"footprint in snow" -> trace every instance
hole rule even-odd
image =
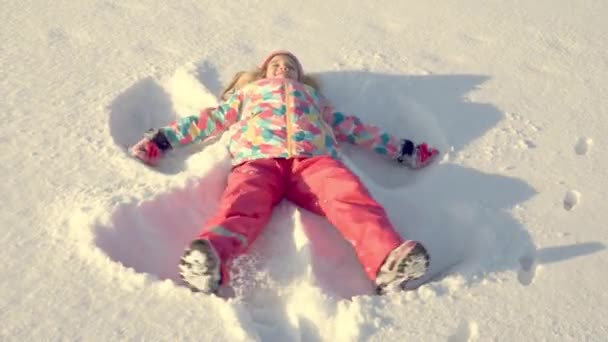
[[[581,195],[580,193],[574,190],[569,190],[566,194],[564,199],[563,202],[564,209],[568,211],[572,210],[580,201]]]
[[[519,258],[520,269],[518,272],[518,279],[521,284],[525,286],[530,285],[533,281],[536,274],[537,262],[536,258],[534,254],[526,254]]]
[[[590,150],[593,144],[593,143],[592,139],[588,138],[580,137],[582,138],[579,138],[575,146],[575,152],[579,155],[586,155]]]
[[[463,320],[457,329],[455,333],[448,338],[447,342],[473,342],[479,340],[479,330],[477,322],[472,320],[471,321]]]

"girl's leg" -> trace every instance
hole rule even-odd
[[[367,275],[374,282],[379,269],[389,253],[402,243],[402,239],[392,226],[383,207],[373,199],[358,177],[339,161],[330,157],[323,156],[311,158],[294,160],[292,167],[292,174],[286,190],[286,195],[289,200],[306,209],[326,217],[352,245]]]
[[[246,162],[233,168],[228,178],[227,186],[222,195],[218,211],[206,224],[199,236],[201,240],[208,240],[219,257],[222,268],[222,278],[226,282],[228,274],[226,267],[230,260],[242,253],[253,243],[269,220],[274,206],[282,199],[285,191],[285,173],[280,160],[268,159],[263,159]]]

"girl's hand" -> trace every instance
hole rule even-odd
[[[403,140],[402,144],[401,153],[397,160],[399,162],[413,169],[418,169],[426,166],[433,162],[435,158],[440,152],[435,148],[431,147],[425,143],[423,143],[416,145],[412,142],[408,140]]]
[[[157,166],[162,156],[162,152],[150,138],[146,137],[142,139],[132,147],[130,148],[130,152],[133,157],[137,158],[147,165],[153,166]]]

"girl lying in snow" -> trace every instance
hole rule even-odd
[[[358,118],[336,111],[320,93],[315,82],[305,74],[297,57],[288,51],[275,51],[266,57],[257,71],[238,73],[222,95],[223,102],[216,108],[205,109],[198,115],[182,118],[168,126],[149,133],[130,150],[132,154],[147,164],[155,165],[162,155],[174,148],[216,136],[228,129],[231,137],[228,148],[232,159],[232,167],[218,212],[206,224],[199,236],[187,247],[179,265],[180,275],[188,287],[195,291],[214,293],[228,281],[228,268],[231,260],[245,251],[253,243],[269,220],[274,206],[283,198],[328,219],[352,246],[369,279],[374,283],[378,293],[383,293],[389,288],[396,288],[425,274],[429,263],[429,254],[419,242],[402,239],[390,223],[382,206],[374,200],[362,182],[338,159],[338,142],[347,142],[368,148],[410,168],[417,169],[430,163],[438,153],[436,149],[388,134],[373,126],[362,123]]]

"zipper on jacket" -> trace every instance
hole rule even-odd
[[[284,97],[285,95],[285,107],[286,113],[285,111],[286,131],[286,136],[287,148],[288,158],[291,158],[293,154],[292,148],[291,133],[291,121],[290,114],[291,110],[288,106],[291,102],[291,97],[288,90],[286,85],[284,85],[285,92]]]

